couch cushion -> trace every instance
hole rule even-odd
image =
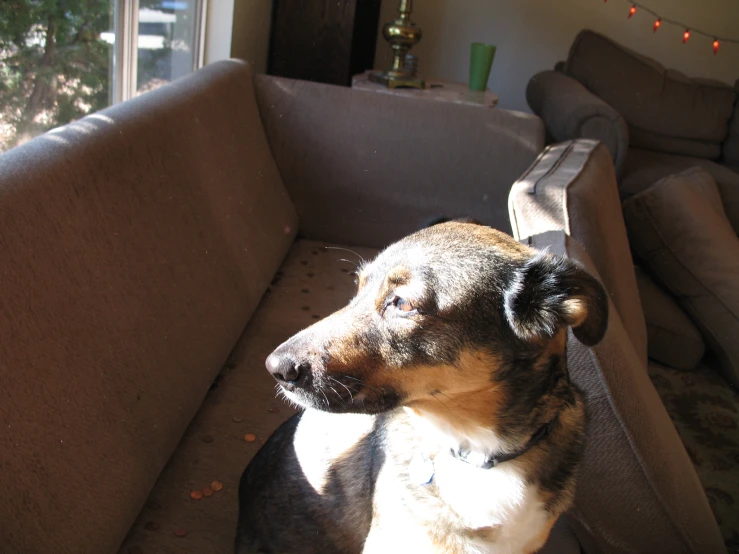
[[[585,552],[659,552],[700,554],[723,551],[722,539],[700,482],[677,433],[630,341],[618,312],[611,309],[608,328],[603,341],[591,349],[580,344],[570,332],[567,348],[568,366],[572,380],[585,392],[589,416],[585,454],[576,492],[573,526]],[[597,277],[597,271],[582,247],[563,232],[550,232],[530,238],[532,246],[571,257]]]
[[[282,176],[299,213],[301,234],[308,238],[369,246],[382,247],[414,231],[436,216],[469,216],[507,232],[510,228],[505,206],[510,184],[522,174],[544,147],[544,125],[536,115],[427,100],[420,100],[348,88],[260,75],[256,79],[257,96],[267,135]]]
[[[622,319],[643,366],[647,364],[647,334],[621,209],[612,161],[606,148],[592,140],[579,139],[548,147],[520,180],[513,184],[509,197],[509,209],[514,235],[518,240],[541,233],[562,230],[583,244],[591,256]]]
[[[648,340],[648,351],[649,357],[676,369],[687,370],[694,369],[702,358],[705,350],[705,343],[699,330],[669,293],[656,284],[648,274],[642,268],[637,266],[636,273],[638,287],[647,326]]]
[[[735,104],[729,128],[729,134],[723,145],[722,151],[724,163],[733,166],[739,166],[739,98]],[[739,97],[739,78],[734,85],[734,89]]]
[[[739,392],[727,386],[713,360],[701,364],[697,370],[689,374],[655,363],[649,363],[648,373],[679,433],[703,486],[730,554],[739,553],[739,460]]]
[[[695,148],[692,155],[718,159],[722,142],[726,137],[735,97],[732,87],[721,82],[704,79],[691,79],[674,70],[667,70],[655,61],[628,49],[593,31],[583,30],[572,43],[564,72],[583,83],[586,87],[621,113],[630,127],[631,145],[680,154],[688,153],[691,143]]]
[[[240,334],[291,243],[296,223],[295,213],[283,187],[259,121],[249,69],[239,62],[222,62],[169,85],[45,135],[0,156],[0,272],[3,292],[0,301],[0,464],[4,493],[0,499],[0,551],[21,553],[114,552],[124,538],[156,480]]]
[[[187,552],[232,552],[237,522],[239,480],[244,469],[263,441],[294,411],[275,395],[275,382],[264,366],[265,359],[274,348],[295,333],[345,305],[355,290],[352,264],[341,259],[360,261],[357,255],[343,251],[327,250],[325,243],[299,240],[294,245],[227,363],[153,490],[148,501],[121,548],[121,554],[132,552],[173,552],[180,546]],[[214,479],[223,482],[223,489],[208,498],[191,500],[190,493],[208,486]],[[352,248],[356,253],[366,258],[376,254],[372,249]],[[184,529],[188,535],[183,538],[173,535],[176,529]],[[243,438],[250,433],[256,436],[255,442],[248,442]]]
[[[623,198],[627,198],[650,187],[659,180],[670,175],[684,171],[692,167],[699,167],[708,172],[713,178],[720,193],[724,210],[735,232],[739,235],[739,172],[709,160],[692,157],[671,155],[639,149],[631,149],[627,156],[622,178],[619,187]]]
[[[709,160],[715,160],[719,158],[721,154],[721,145],[715,142],[694,140],[680,138],[643,130],[632,126],[629,126],[630,132],[630,146],[634,148],[641,148],[657,152],[662,152],[682,156],[689,156]]]
[[[739,240],[724,215],[716,186],[708,173],[697,167],[668,177],[624,202],[624,213],[633,250],[646,269],[679,300],[680,304],[699,326],[708,343],[718,356],[725,376],[734,386],[739,386],[739,282]]]

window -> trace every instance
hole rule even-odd
[[[15,0],[4,2],[0,19],[0,153],[52,128],[72,121],[89,113],[158,87],[200,67],[203,62],[205,0]]]

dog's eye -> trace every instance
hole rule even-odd
[[[393,301],[393,305],[400,310],[404,312],[410,312],[414,310],[414,307],[412,303],[404,298],[396,297]]]

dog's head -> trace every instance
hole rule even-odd
[[[356,296],[344,308],[288,339],[267,358],[267,367],[291,399],[304,406],[335,412],[379,413],[403,405],[421,405],[425,403],[465,401],[475,390],[499,390],[500,402],[509,402],[512,394],[524,393],[503,385],[512,378],[532,395],[543,394],[552,383],[552,369],[563,365],[567,325],[572,327],[576,337],[586,345],[594,345],[601,340],[607,326],[607,298],[602,284],[570,260],[538,252],[491,228],[469,223],[449,222],[428,227],[388,247],[358,271]]]

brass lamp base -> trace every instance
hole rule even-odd
[[[410,88],[425,89],[425,84],[423,80],[416,76],[390,70],[388,71],[379,71],[373,72],[368,75],[369,80],[383,85],[390,89],[401,88],[405,87]]]

